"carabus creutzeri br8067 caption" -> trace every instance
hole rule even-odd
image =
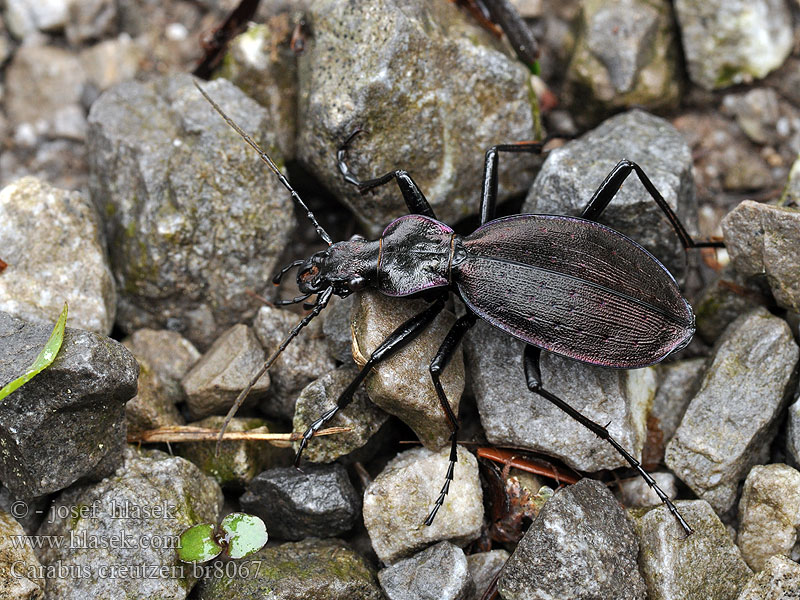
[[[296,466],[311,437],[351,400],[355,391],[375,365],[393,355],[423,331],[443,309],[450,292],[463,301],[467,311],[447,333],[428,370],[452,432],[450,460],[443,487],[425,522],[430,525],[443,503],[454,475],[459,424],[439,380],[462,337],[480,318],[526,343],[524,363],[528,389],[542,396],[613,446],[656,492],[688,534],[692,531],[671,501],[639,463],[608,432],[541,385],[539,354],[541,349],[590,364],[627,369],[656,364],[687,345],[695,332],[694,314],[671,274],[653,255],[631,239],[597,221],[628,175],[634,172],[670,222],[685,248],[722,246],[720,242],[695,242],[638,164],[622,159],[603,181],[579,217],[527,214],[494,219],[497,190],[498,155],[502,152],[542,152],[543,143],[530,142],[493,146],[486,154],[480,213],[480,227],[465,237],[436,219],[426,198],[406,171],[396,170],[374,179],[360,180],[347,169],[346,154],[351,135],[338,151],[338,166],[345,180],[364,191],[396,180],[410,213],[391,222],[376,241],[359,238],[334,243],[270,158],[198,85],[205,98],[264,160],[303,209],[328,248],[287,266],[273,279],[276,283],[290,268],[298,268],[297,282],[302,295],[283,304],[301,302],[316,294],[310,312],[290,332],[252,381],[257,381],[297,334],[325,308],[333,294],[343,297],[368,287],[392,297],[423,297],[431,301],[430,306],[398,327],[373,353],[337,401],[337,406],[321,415],[304,433],[295,459]],[[226,425],[243,401],[249,387],[242,392],[226,418]]]

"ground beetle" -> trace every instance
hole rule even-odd
[[[548,400],[613,446],[656,492],[688,534],[692,530],[663,491],[637,461],[602,426],[590,420],[540,384],[539,355],[541,349],[590,364],[623,369],[639,368],[657,363],[689,344],[695,330],[694,314],[671,274],[653,255],[631,239],[597,221],[626,178],[634,172],[664,213],[685,247],[721,247],[721,242],[695,242],[641,168],[631,161],[621,160],[598,188],[579,217],[523,214],[494,219],[498,180],[498,156],[500,152],[542,152],[544,143],[530,142],[494,146],[486,151],[479,228],[463,237],[437,219],[426,198],[407,172],[399,169],[374,179],[360,180],[349,171],[346,161],[347,148],[357,131],[338,150],[338,166],[345,180],[365,191],[396,180],[410,213],[391,222],[375,242],[359,237],[334,243],[271,159],[198,85],[200,92],[235,131],[256,150],[303,209],[328,248],[282,269],[273,280],[276,284],[289,269],[298,268],[297,283],[302,295],[279,304],[298,303],[316,294],[309,313],[290,332],[252,381],[257,381],[303,327],[325,308],[333,294],[343,297],[368,287],[393,297],[421,296],[431,301],[430,306],[398,327],[374,352],[337,401],[337,406],[325,412],[304,433],[294,462],[297,466],[310,438],[351,401],[354,392],[375,365],[396,353],[424,330],[443,309],[450,292],[462,299],[467,311],[450,329],[429,367],[436,393],[452,430],[450,460],[443,488],[425,522],[430,525],[447,495],[457,456],[458,420],[441,386],[440,377],[465,333],[479,318],[525,342],[524,363],[528,389]],[[234,414],[249,390],[247,386],[227,415],[225,425]]]

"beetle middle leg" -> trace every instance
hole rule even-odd
[[[347,406],[351,401],[356,390],[376,364],[390,357],[417,337],[436,317],[444,307],[444,298],[439,298],[425,310],[404,322],[381,343],[372,353],[355,378],[340,395],[335,406],[324,413],[307,428],[302,437],[295,459],[295,467],[299,466],[302,454],[314,433],[318,431],[333,418],[336,413]]]
[[[498,189],[498,153],[501,152],[541,154],[547,141],[541,142],[521,142],[510,144],[503,144],[490,147],[485,154],[484,171],[480,210],[480,224],[482,225],[494,219]]]
[[[367,180],[359,180],[350,170],[346,161],[348,148],[353,138],[363,130],[357,128],[337,150],[337,164],[340,172],[347,182],[356,186],[362,193],[389,182],[393,179],[396,180],[408,209],[411,214],[419,214],[436,219],[435,213],[421,190],[406,170],[394,170],[376,178]]]
[[[527,386],[532,391],[552,403],[601,438],[608,442],[639,474],[654,491],[675,517],[688,535],[692,533],[691,529],[667,495],[661,489],[656,482],[634,457],[629,453],[611,436],[606,428],[591,420],[557,396],[542,387],[541,376],[539,365],[540,349],[527,344],[524,353],[524,366]]]
[[[458,418],[453,411],[449,401],[440,382],[440,376],[449,363],[458,345],[467,331],[476,323],[477,318],[473,313],[469,312],[457,320],[444,339],[430,365],[429,370],[440,404],[446,416],[452,433],[450,437],[451,449],[448,468],[443,486],[432,510],[424,521],[425,525],[431,525],[449,490],[450,483],[453,479],[454,468],[457,461],[457,436],[459,428]]]
[[[625,180],[634,171],[644,187],[665,215],[678,236],[685,249],[707,247],[724,247],[723,242],[711,241],[695,241],[688,232],[677,216],[640,166],[630,160],[622,159],[611,171],[595,192],[580,215],[581,217],[589,220],[596,221],[604,211],[618,191]]]

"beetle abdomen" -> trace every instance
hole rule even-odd
[[[634,368],[653,364],[687,343],[694,332],[694,316],[672,276],[655,257],[624,235],[598,223],[577,218],[545,215],[517,215],[490,222],[463,239],[465,257],[453,266],[453,277],[464,300],[475,313],[495,326],[524,341],[553,352],[588,363],[621,368]]]

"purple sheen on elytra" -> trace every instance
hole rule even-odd
[[[658,362],[672,352],[684,346],[694,333],[694,316],[671,275],[652,255],[627,237],[602,225],[579,218],[544,215],[517,215],[488,223],[463,239],[467,257],[453,268],[453,277],[465,302],[481,318],[513,336],[547,350],[587,363],[620,368],[637,368]],[[554,239],[562,250],[555,256],[549,251]]]

